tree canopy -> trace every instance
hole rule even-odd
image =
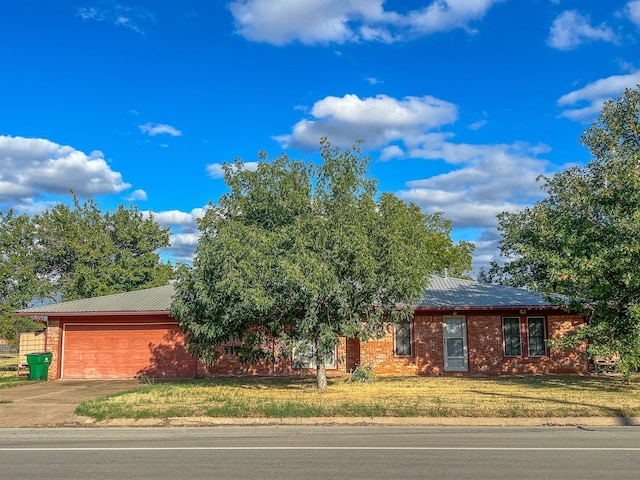
[[[35,302],[56,302],[116,293],[167,284],[174,274],[172,265],[161,262],[157,249],[170,245],[168,229],[159,226],[152,216],[146,217],[137,208],[120,206],[113,212],[102,212],[92,199],[81,203],[74,195],[72,205],[59,203],[35,216],[18,215],[12,210],[0,214],[0,302],[1,334],[15,342],[17,332],[28,328],[23,318],[10,318],[12,312]]]
[[[427,286],[431,274],[447,269],[452,274],[462,274],[470,269],[472,245],[465,242],[454,244],[450,238],[451,224],[440,215],[424,215],[416,204],[408,204],[388,192],[377,196],[376,182],[366,176],[370,158],[362,155],[358,145],[346,150],[333,147],[325,138],[320,147],[322,163],[318,165],[291,159],[285,154],[268,163],[264,152],[256,171],[247,170],[241,160],[224,166],[225,181],[230,190],[214,204],[210,204],[199,224],[200,238],[192,268],[184,267],[179,271],[172,311],[186,334],[187,348],[209,363],[216,360],[221,346],[236,345],[232,350],[242,360],[249,361],[267,357],[276,362],[276,353],[264,347],[272,340],[277,340],[283,355],[290,355],[294,346],[307,345],[316,365],[318,388],[326,387],[325,360],[334,352],[340,337],[368,337],[381,334],[386,321],[400,321],[412,315],[413,307]]]
[[[518,213],[502,213],[499,217],[499,229],[502,235],[501,254],[507,259],[502,267],[494,264],[491,271],[492,276],[502,282],[563,295],[559,300],[587,315],[590,322],[588,327],[561,342],[568,346],[588,339],[591,356],[611,356],[618,353],[621,358],[620,367],[624,372],[637,368],[640,360],[640,89],[626,89],[619,98],[605,102],[599,117],[583,134],[580,142],[590,150],[593,158],[585,167],[571,167],[549,178],[543,178],[546,198]]]

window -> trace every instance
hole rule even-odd
[[[522,348],[520,324],[520,317],[508,317],[503,319],[503,328],[504,350],[505,356],[518,356],[522,355]]]
[[[292,366],[296,369],[315,369],[317,365],[315,357],[315,349],[309,342],[300,342],[294,346],[292,354]],[[337,368],[336,356],[335,349],[325,360],[325,367],[331,369]]]
[[[407,322],[406,323],[396,324],[395,327],[394,350],[394,355],[399,356],[412,356],[412,332],[411,323]]]
[[[527,319],[528,347],[528,352],[529,356],[544,356],[547,354],[545,328],[545,319],[542,317],[531,317]]]
[[[526,321],[526,330],[527,352],[524,354],[530,357],[538,357],[547,355],[545,322],[545,317],[528,317]],[[521,321],[520,317],[505,317],[502,319],[503,325],[503,334],[504,356],[522,356],[523,352],[521,326]]]

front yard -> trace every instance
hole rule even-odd
[[[229,378],[172,382],[143,385],[137,389],[84,402],[78,406],[76,413],[100,420],[118,418],[159,418],[201,416],[224,417],[332,417],[336,416],[367,417],[387,416],[393,417],[547,417],[596,416],[640,416],[640,378],[634,375],[630,384],[622,384],[618,377],[605,375],[585,376],[546,376],[528,375],[480,378],[452,377],[377,377],[372,383],[349,383],[343,378],[330,379],[329,387],[321,392],[315,389],[315,379]]]

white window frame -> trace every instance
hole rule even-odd
[[[444,363],[445,371],[456,372],[465,372],[469,371],[468,345],[467,332],[467,325],[466,316],[443,316],[443,341]],[[461,358],[463,361],[463,365],[450,365],[449,362],[450,356],[449,355],[447,341],[450,338],[461,338],[463,343],[463,354]],[[461,321],[461,337],[447,337],[447,322],[452,320]],[[459,357],[451,357],[453,359]]]

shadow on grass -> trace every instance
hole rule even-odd
[[[624,383],[618,376],[604,375],[583,376],[573,375],[533,375],[503,376],[483,379],[489,383],[508,385],[515,385],[529,388],[542,389],[558,389],[580,391],[599,392],[603,391],[616,392],[634,391],[638,389],[638,377],[632,377],[631,383]]]
[[[556,404],[565,405],[572,407],[582,407],[595,409],[604,413],[606,417],[613,417],[618,419],[618,424],[622,426],[631,426],[636,424],[631,419],[634,415],[629,415],[628,412],[618,408],[614,408],[601,405],[582,402],[578,402],[548,397],[537,397],[509,394],[505,394],[494,392],[489,392],[477,390],[469,390],[471,393],[483,396],[488,396],[501,399],[502,401],[518,399],[526,401],[543,401]]]

